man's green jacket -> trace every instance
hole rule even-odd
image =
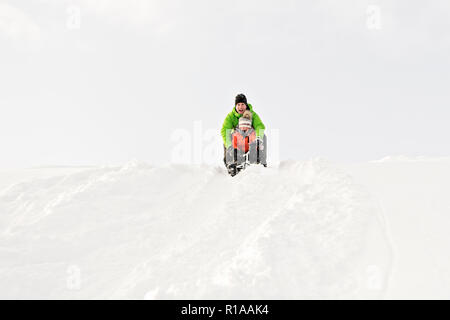
[[[221,133],[225,147],[227,148],[232,145],[231,137],[233,130],[237,127],[239,123],[239,119],[242,115],[237,112],[235,106],[232,111],[227,115],[224,121],[222,126]],[[265,126],[256,112],[254,112],[251,104],[248,104],[248,108],[252,113],[252,125],[256,132],[256,136],[263,139]]]

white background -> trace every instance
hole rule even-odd
[[[194,121],[202,121],[203,128],[219,131],[226,114],[231,111],[236,93],[244,92],[268,128],[280,130],[280,158],[306,159],[316,156],[343,162],[379,159],[387,155],[426,156],[448,156],[449,112],[450,3],[445,0],[421,1],[402,0],[284,1],[267,0],[205,1],[84,0],[76,1],[36,0],[32,1],[1,1],[0,6],[0,168],[48,165],[83,165],[118,164],[134,159],[157,164],[170,161],[174,142],[169,139],[175,130],[193,130]]]

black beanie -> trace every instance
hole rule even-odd
[[[245,95],[243,94],[238,94],[235,99],[235,106],[239,103],[245,103],[248,107],[247,100],[247,99]]]

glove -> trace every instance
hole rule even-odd
[[[227,148],[226,155],[226,159],[229,160],[233,161],[234,159],[234,150],[233,146],[231,146]]]
[[[264,150],[264,142],[262,138],[258,137],[257,136],[256,140],[259,150]]]

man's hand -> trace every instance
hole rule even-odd
[[[233,146],[229,146],[227,149],[226,154],[226,159],[233,160],[234,158],[234,150]]]
[[[262,138],[258,137],[256,139],[257,145],[259,149],[260,150],[264,150],[264,142]]]

